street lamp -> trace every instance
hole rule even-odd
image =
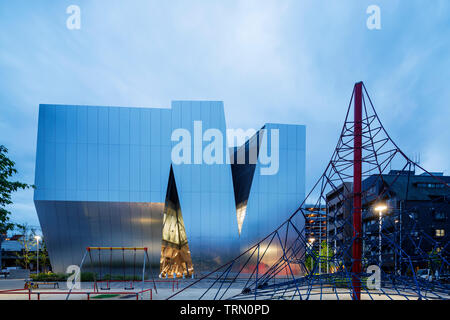
[[[38,275],[39,271],[39,241],[41,240],[41,236],[37,235],[34,236],[36,237],[34,237],[36,241],[37,245],[37,268],[36,272]]]
[[[382,217],[383,211],[387,209],[387,206],[383,204],[379,204],[373,209],[376,211],[378,211],[379,215],[379,256],[378,254],[379,266],[381,270],[382,260],[382,240],[381,236],[382,226]]]

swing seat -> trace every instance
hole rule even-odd
[[[130,283],[130,285],[131,286],[127,287],[125,285],[124,290],[134,290],[134,284],[132,280]]]

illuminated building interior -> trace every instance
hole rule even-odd
[[[164,209],[162,239],[162,243],[160,267],[160,273],[164,278],[166,275],[171,276],[175,273],[177,277],[181,277],[183,275],[188,276],[192,274],[194,270],[190,253],[184,224],[179,201],[178,194],[174,177],[173,171],[171,167],[166,198],[166,204]]]

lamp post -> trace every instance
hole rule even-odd
[[[381,204],[374,207],[375,211],[378,211],[379,215],[379,252],[378,257],[379,267],[381,270],[382,262],[382,239],[381,235],[382,227],[382,217],[383,211],[387,209],[387,206],[383,204]]]
[[[313,246],[315,239],[316,238],[310,238],[308,239],[310,248],[312,253],[311,256],[311,272],[313,272],[313,250],[314,250]]]
[[[397,264],[397,250],[395,250],[394,253],[394,274],[397,275],[398,275]],[[402,220],[395,219],[394,234],[394,241],[397,241],[397,227],[398,223]],[[400,232],[401,230],[401,221],[400,223]],[[401,251],[401,242],[400,244],[400,253]],[[401,235],[400,237],[400,242],[401,240]]]
[[[39,272],[39,242],[41,239],[42,238],[38,235],[37,235],[33,238],[35,238],[37,245],[37,267],[36,274],[40,273]]]

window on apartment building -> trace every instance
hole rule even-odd
[[[445,184],[441,183],[419,183],[418,182],[417,187],[422,188],[444,188],[445,186]]]
[[[418,212],[416,211],[412,211],[410,214],[410,216],[413,220],[417,220],[419,216]]]
[[[438,237],[444,237],[445,235],[445,230],[443,229],[435,229],[435,236]]]
[[[433,209],[432,212],[434,219],[438,221],[444,221],[446,218],[446,213],[443,211],[438,211]]]

